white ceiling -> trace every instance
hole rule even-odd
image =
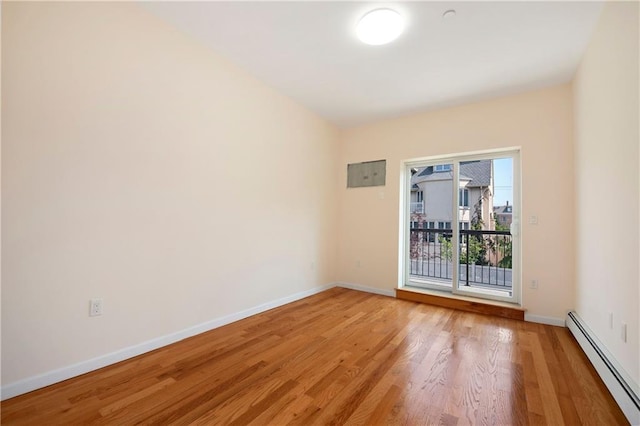
[[[391,3],[369,2],[145,2],[142,6],[203,43],[266,83],[337,125],[344,127],[400,115],[505,95],[566,82],[571,79],[585,50],[602,8],[602,2],[407,2]],[[397,40],[385,46],[367,46],[355,38],[355,24],[364,13],[377,7],[393,7],[407,19],[409,25]],[[457,11],[455,18],[444,20],[441,15],[450,8]]]

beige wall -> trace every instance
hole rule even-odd
[[[523,302],[529,314],[558,319],[564,318],[566,311],[573,308],[574,292],[574,201],[573,196],[572,101],[570,85],[553,88],[490,101],[430,112],[364,126],[345,131],[342,137],[339,192],[340,202],[340,223],[338,259],[338,280],[383,289],[394,289],[398,284],[399,182],[401,162],[407,159],[520,146],[522,163],[522,205],[524,217],[538,215],[539,225],[530,225],[525,219],[522,226],[523,260],[522,272],[524,283],[537,278],[540,288],[531,291],[526,284],[523,289]],[[381,159],[387,159],[387,181],[385,187],[345,189],[347,163]]]
[[[636,383],[640,385],[640,275],[639,264],[640,256],[639,161],[639,52],[639,6],[637,2],[608,2],[580,66],[574,83],[576,139],[575,160],[576,165],[577,283],[577,311]],[[627,322],[627,343],[623,342],[620,336],[621,322]],[[609,312],[614,314],[614,328],[609,329]]]
[[[130,3],[4,3],[2,9],[2,122],[2,385],[101,355],[286,296],[335,281],[336,178],[337,134],[333,127]],[[88,300],[94,296],[104,299],[104,316],[88,318]]]

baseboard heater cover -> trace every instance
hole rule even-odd
[[[574,336],[625,415],[632,425],[640,425],[640,400],[637,389],[634,389],[630,383],[632,379],[626,379],[624,374],[621,368],[616,366],[617,362],[610,355],[597,338],[575,312],[572,311],[568,313],[567,322],[567,326]]]

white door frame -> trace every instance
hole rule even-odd
[[[429,157],[401,161],[401,175],[399,229],[399,287],[404,287],[411,283],[409,266],[410,258],[410,211],[411,168],[422,168],[439,164],[452,164],[453,178],[452,215],[452,265],[453,263],[451,293],[519,304],[521,300],[521,234],[520,230],[521,208],[521,173],[520,147],[502,149]],[[512,291],[510,296],[501,291],[474,288],[460,285],[458,278],[459,272],[459,215],[458,211],[459,199],[459,163],[466,161],[499,159],[502,158],[513,158],[513,207],[511,232],[512,236]],[[425,280],[420,286],[436,290],[444,290],[449,291],[447,286]]]

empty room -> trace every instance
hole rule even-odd
[[[19,425],[140,424],[263,425],[361,424],[444,425],[640,425],[640,3],[612,1],[310,2],[47,2],[3,1],[1,5],[1,423]]]

